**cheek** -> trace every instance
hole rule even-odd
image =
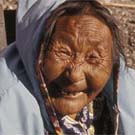
[[[48,83],[55,79],[63,72],[65,68],[65,64],[61,62],[59,62],[56,60],[52,58],[46,58],[44,61],[44,72],[46,80]]]
[[[102,65],[92,67],[94,66],[89,66],[91,67],[87,68],[86,76],[88,87],[92,92],[100,92],[104,87],[110,77],[110,76],[112,69],[112,65],[104,64],[104,66]]]

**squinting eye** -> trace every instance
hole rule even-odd
[[[62,49],[60,49],[55,52],[56,56],[60,57],[61,59],[65,59],[66,57],[66,59],[70,57],[71,57],[71,53],[66,49],[60,48]]]
[[[99,56],[98,52],[94,51],[90,53],[87,55],[87,58],[94,59],[99,58]]]
[[[70,54],[67,50],[63,49],[59,49],[61,50],[57,53],[59,53],[66,56],[66,55],[70,55]]]
[[[87,54],[86,58],[87,62],[92,63],[97,63],[100,57],[98,52],[94,51],[92,52]]]

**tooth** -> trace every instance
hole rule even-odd
[[[65,90],[63,90],[62,89],[61,94],[71,96],[76,96],[78,94],[84,93],[80,91],[81,92],[69,92]]]

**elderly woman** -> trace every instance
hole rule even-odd
[[[103,134],[121,134],[132,135],[135,131],[134,119],[135,117],[135,108],[131,105],[135,104],[135,86],[133,82],[135,81],[135,71],[127,67],[128,72],[125,67],[126,60],[121,46],[121,42],[118,29],[114,19],[107,9],[105,8],[98,2],[89,0],[43,0],[39,1],[33,0],[26,1],[20,0],[17,17],[17,33],[16,42],[1,52],[0,65],[0,135],[46,135],[50,134],[63,135],[80,135]]]

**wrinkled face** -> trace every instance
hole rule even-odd
[[[95,17],[91,15],[91,16],[84,15],[82,16],[73,16],[63,17],[58,20],[55,31],[53,35],[52,40],[50,44],[50,47],[46,55],[44,62],[44,72],[47,85],[52,101],[56,111],[64,115],[69,115],[74,114],[78,112],[85,106],[90,102],[101,92],[108,80],[110,76],[112,68],[112,49],[113,45],[111,32],[107,26],[101,21]]]

